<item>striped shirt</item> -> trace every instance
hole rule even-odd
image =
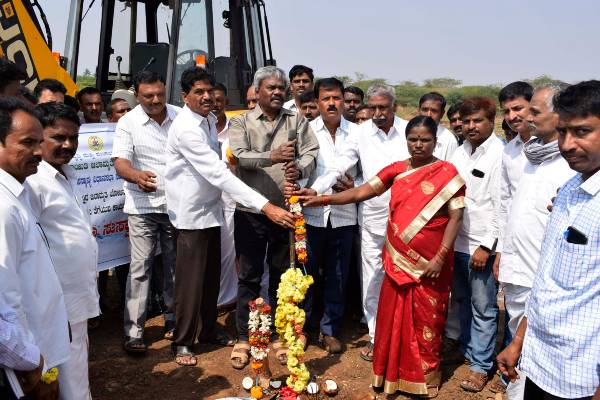
[[[122,117],[117,124],[115,138],[113,144],[113,158],[122,158],[128,160],[132,163],[132,167],[138,170],[155,172],[157,187],[155,192],[143,192],[136,183],[124,182],[125,197],[124,212],[130,214],[167,213],[166,201],[164,185],[164,173],[166,158],[166,147],[169,127],[181,108],[167,104],[167,116],[161,125],[149,117],[139,104],[133,110]]]
[[[317,157],[316,168],[313,172],[308,182],[309,188],[316,178],[334,169],[336,160],[340,155],[347,138],[351,130],[356,129],[357,125],[348,121],[342,117],[340,125],[336,130],[334,142],[330,133],[324,123],[321,116],[309,123],[319,142],[319,152]],[[326,227],[329,219],[333,228],[354,225],[357,223],[357,206],[354,204],[348,204],[310,208],[306,208],[303,210],[307,225],[308,224],[315,227]],[[347,173],[355,179],[357,170],[356,165],[348,169]],[[334,193],[331,188],[324,193],[329,194]]]
[[[0,301],[0,368],[8,368],[16,370],[28,371],[37,368],[40,360],[40,350],[23,327],[16,312],[10,307],[6,305],[2,298]]]
[[[535,384],[552,395],[564,398],[577,398],[593,396],[600,384],[600,171],[584,182],[580,173],[567,182],[557,195],[542,244],[539,268],[535,279],[526,311],[528,322],[520,366]],[[566,233],[574,227],[587,238],[587,244],[575,243],[566,237],[574,237]]]

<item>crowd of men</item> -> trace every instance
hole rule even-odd
[[[99,90],[85,87],[72,99],[59,81],[43,80],[31,94],[19,83],[26,75],[3,58],[0,62],[0,197],[4,205],[0,214],[0,365],[3,369],[0,393],[10,399],[19,394],[14,383],[35,399],[90,399],[87,358],[88,321],[101,313],[96,280],[97,247],[86,208],[75,197],[71,159],[76,154],[81,123],[116,122],[113,152],[115,170],[123,178],[131,255],[128,271],[121,272],[124,292],[124,349],[131,354],[147,352],[144,334],[158,246],[162,258],[165,338],[171,340],[174,359],[181,366],[196,365],[195,342],[232,345],[231,366],[242,370],[249,362],[248,302],[262,295],[274,306],[280,276],[289,265],[289,233],[295,223],[285,204],[284,185],[291,183],[325,194],[343,191],[365,182],[391,163],[408,158],[405,131],[407,122],[396,115],[395,89],[385,84],[372,85],[366,92],[330,77],[315,81],[312,69],[299,64],[286,73],[275,67],[260,67],[245,95],[249,111],[231,118],[226,115],[227,89],[199,66],[186,70],[181,77],[182,108],[167,103],[164,78],[146,70],[133,76],[134,91],[115,91],[106,110]],[[417,112],[438,122],[434,157],[452,162],[466,182],[466,207],[455,247],[455,263],[443,358],[448,362],[468,362],[470,372],[460,384],[465,391],[480,392],[498,368],[507,379],[494,381],[489,388],[515,399],[561,399],[600,398],[600,81],[589,81],[570,86],[546,86],[535,89],[525,82],[514,82],[501,89],[498,100],[510,142],[506,143],[495,132],[496,100],[483,97],[471,98],[467,106],[447,105],[443,95],[433,92],[421,96]],[[389,192],[360,204],[304,209],[309,253],[307,271],[316,279],[304,302],[306,338],[334,354],[344,351],[341,331],[349,281],[360,281],[362,316],[371,341],[359,354],[365,361],[372,361],[379,292],[384,273],[381,256],[388,214]],[[237,338],[231,338],[217,323],[217,306],[235,303]],[[506,311],[503,350],[495,359],[499,317],[498,290],[503,292]],[[285,365],[287,349],[276,339],[273,344],[276,358]],[[449,128],[440,123],[447,116]]]

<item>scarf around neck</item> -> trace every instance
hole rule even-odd
[[[541,138],[533,138],[525,144],[523,150],[529,162],[535,165],[538,165],[545,161],[549,160],[553,158],[560,153],[558,146],[558,141],[556,140],[549,143],[545,144]]]

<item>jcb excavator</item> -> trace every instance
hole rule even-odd
[[[275,64],[272,54],[265,4],[262,0],[99,0],[96,6],[101,6],[101,18],[98,57],[96,69],[96,86],[107,98],[116,89],[130,87],[133,74],[144,69],[157,72],[166,78],[168,101],[173,104],[181,104],[179,85],[181,73],[191,65],[202,65],[228,88],[229,109],[242,109],[245,99],[245,87],[249,85],[255,70],[262,66]],[[52,7],[68,6],[68,23],[64,54],[53,53],[51,31],[44,12],[37,0],[0,0],[0,54],[21,65],[28,75],[25,85],[32,90],[39,80],[46,78],[58,79],[66,85],[69,94],[74,95],[77,89],[75,83],[80,45],[90,46],[89,39],[80,37],[82,25],[91,22],[85,19],[85,12],[92,8],[97,0],[52,0]]]

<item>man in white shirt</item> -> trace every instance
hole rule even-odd
[[[560,187],[575,174],[561,155],[558,146],[558,115],[553,111],[552,99],[559,87],[543,87],[536,90],[531,100],[529,122],[535,129],[535,138],[525,144],[524,151],[527,161],[510,206],[504,234],[502,252],[497,250],[496,257],[500,260],[498,279],[503,288],[506,309],[510,317],[509,328],[513,337],[525,310],[525,305],[529,295],[538,266],[543,236],[550,213],[548,208]],[[523,378],[508,385],[507,395],[509,399],[523,399],[523,395],[525,379]]]
[[[69,331],[67,313],[59,280],[49,253],[49,241],[46,234],[31,212],[23,184],[27,177],[37,172],[42,153],[43,130],[39,121],[21,101],[13,99],[0,99],[0,204],[0,301],[15,312],[29,342],[37,346],[40,353],[38,365],[42,367],[43,373],[68,361],[69,357]],[[60,383],[56,380],[48,384],[39,381],[33,389],[32,395],[37,398],[57,398]]]
[[[301,65],[294,65],[289,72],[290,89],[292,98],[283,104],[283,108],[287,109],[294,112],[299,112],[300,104],[299,97],[303,92],[313,89],[314,79],[313,70],[307,66]]]
[[[499,100],[504,116],[504,120],[508,125],[510,129],[519,134],[505,146],[502,158],[501,181],[500,235],[501,239],[504,235],[505,225],[510,207],[510,203],[515,194],[518,183],[523,173],[526,161],[526,159],[523,149],[524,144],[528,142],[534,132],[532,126],[528,123],[529,113],[529,106],[533,93],[533,89],[531,85],[525,82],[518,81],[505,86],[499,93]],[[497,257],[496,264],[500,261]],[[499,244],[501,247],[501,240]]]
[[[500,187],[501,191],[501,198],[499,222],[499,242],[496,249],[501,251],[503,238],[510,205],[525,166],[526,158],[523,152],[523,146],[531,137],[533,129],[528,122],[529,112],[529,105],[533,92],[532,86],[525,82],[517,81],[506,85],[499,93],[498,98],[504,117],[503,128],[505,124],[513,131],[518,133],[505,147],[502,156],[501,179]],[[504,319],[505,323],[502,347],[506,346],[510,340],[510,331],[507,324],[510,317],[505,306]],[[505,392],[507,383],[502,379],[492,384],[492,391],[497,392]],[[497,270],[500,259],[496,257],[493,269]]]
[[[314,323],[319,331],[319,341],[328,352],[333,354],[342,352],[342,345],[338,338],[341,332],[341,326],[346,298],[346,288],[352,251],[353,237],[357,220],[357,208],[355,204],[307,208],[303,210],[306,222],[309,257],[308,261],[309,273],[315,278],[315,286],[310,288],[304,303],[308,324]],[[317,81],[315,85],[315,93],[320,114],[310,125],[319,142],[319,150],[316,167],[309,179],[308,186],[318,177],[335,167],[337,157],[341,154],[351,130],[358,127],[342,117],[344,110],[344,87],[342,82],[334,78],[326,78]],[[357,169],[354,165],[347,173],[350,182],[344,181],[344,188],[353,187]],[[323,310],[322,316],[316,314],[316,310]],[[334,191],[330,189],[325,192],[330,194]]]
[[[131,263],[127,281],[124,320],[125,350],[132,353],[142,353],[146,351],[143,337],[153,264],[157,246],[160,242],[163,263],[164,281],[163,297],[167,308],[165,314],[165,338],[172,338],[172,329],[174,325],[173,289],[176,247],[175,229],[169,220],[164,189],[164,171],[166,160],[166,146],[168,130],[180,108],[166,104],[166,89],[163,78],[154,72],[142,71],[134,76],[134,88],[139,105],[120,119],[117,125],[113,147],[113,156],[117,173],[124,179],[125,202],[124,211],[128,216],[131,250]]]
[[[176,362],[181,365],[195,365],[197,360],[192,350],[194,342],[201,331],[210,336],[216,325],[221,264],[220,251],[220,226],[224,223],[221,199],[222,191],[228,192],[235,201],[258,212],[262,212],[272,221],[283,227],[294,228],[293,216],[288,212],[269,203],[267,199],[240,181],[222,161],[216,130],[216,118],[212,112],[214,100],[214,79],[201,67],[193,67],[183,72],[181,79],[182,96],[186,105],[171,126],[167,145],[166,190],[169,217],[178,231],[177,248],[176,276],[181,277],[175,281],[176,322],[173,344]]]
[[[44,140],[42,144],[42,154],[43,160],[38,168],[38,172],[27,179],[25,184],[32,212],[39,222],[48,239],[51,257],[64,294],[71,331],[70,360],[59,367],[59,380],[61,388],[61,399],[69,400],[90,399],[88,372],[88,345],[87,320],[100,315],[96,278],[98,250],[96,241],[92,233],[88,209],[79,204],[73,189],[76,181],[73,167],[68,164],[77,151],[80,122],[74,109],[61,103],[45,103],[37,106],[35,112],[44,129]]]
[[[454,245],[455,254],[454,275],[451,300],[458,313],[460,320],[459,350],[470,363],[470,374],[460,384],[464,390],[475,392],[481,391],[488,379],[488,375],[492,369],[497,326],[498,308],[496,300],[497,288],[492,272],[493,257],[492,250],[498,237],[498,216],[500,204],[500,193],[499,189],[501,158],[504,143],[493,133],[496,105],[494,101],[485,97],[472,97],[463,102],[460,109],[465,141],[456,151],[450,161],[454,164],[466,183],[465,207],[462,224]]]
[[[373,111],[373,118],[359,126],[348,135],[343,151],[338,155],[335,165],[326,173],[319,176],[312,184],[310,188],[297,191],[299,195],[312,195],[324,193],[334,186],[345,173],[360,162],[363,178],[368,180],[389,164],[409,157],[405,132],[407,121],[395,116],[395,89],[388,85],[376,84],[369,88],[366,95],[368,105]],[[389,209],[390,191],[360,204],[358,219],[361,233],[362,281],[362,305],[371,340],[361,352],[361,358],[372,362],[372,352],[375,329],[375,323],[381,285],[384,275],[381,254],[385,238],[385,232]]]
[[[435,120],[438,125],[436,136],[437,139],[434,151],[434,156],[445,161],[449,160],[454,152],[458,147],[458,142],[454,134],[441,124],[441,120],[444,115],[446,104],[445,98],[440,94],[436,92],[425,93],[420,99],[418,109],[419,115],[428,116]]]

